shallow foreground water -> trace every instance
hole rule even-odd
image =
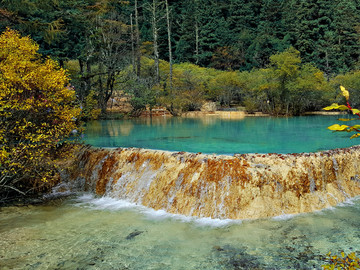
[[[347,252],[360,251],[360,199],[356,198],[335,208],[315,213],[256,220],[242,221],[199,219],[167,214],[162,211],[156,211],[107,197],[97,198],[89,194],[83,194],[63,201],[54,201],[44,206],[12,207],[0,209],[0,269],[187,269],[321,269],[323,255],[330,251],[338,253],[341,249]]]
[[[85,138],[85,142],[97,147],[133,147],[163,150],[225,154],[244,153],[290,153],[313,152],[353,146],[359,142],[350,139],[349,133],[334,133],[326,128],[331,125],[338,123],[337,118],[346,116],[315,116],[308,116],[284,118],[264,117],[246,117],[238,120],[222,119],[214,116],[199,118],[178,118],[172,117],[143,118],[127,120],[114,120],[94,121],[87,124]]]

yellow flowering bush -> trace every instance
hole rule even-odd
[[[56,62],[48,58],[44,59],[38,52],[39,46],[28,37],[21,37],[18,32],[8,29],[0,35],[0,174],[0,194],[3,199],[15,193],[28,194],[48,186],[56,174],[56,169],[52,157],[71,135],[73,130],[77,128],[77,118],[81,110],[74,106],[75,98],[75,90],[70,86],[68,77],[65,70],[60,68]]]

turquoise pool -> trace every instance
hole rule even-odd
[[[85,142],[97,147],[133,147],[163,150],[224,154],[245,153],[290,153],[313,152],[330,149],[348,147],[358,144],[359,139],[350,139],[349,133],[334,133],[326,128],[332,124],[339,123],[338,116],[309,116],[285,118],[263,117],[249,117],[239,120],[226,120],[212,116],[203,118],[166,118],[166,117],[133,119],[129,120],[115,120],[95,121],[87,123],[84,138]]]

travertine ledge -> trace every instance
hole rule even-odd
[[[70,181],[83,190],[95,192],[99,195],[106,195],[126,200],[156,209],[162,209],[171,213],[202,217],[238,219],[260,218],[290,214],[294,214],[314,211],[333,206],[350,198],[360,194],[360,146],[313,153],[291,154],[240,154],[232,156],[187,153],[183,152],[172,152],[131,148],[106,149],[87,147],[81,148],[71,167],[62,176],[63,180]]]

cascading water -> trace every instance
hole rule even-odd
[[[100,149],[85,147],[79,151],[78,155],[70,169],[63,175],[63,179],[82,186],[83,191],[92,191],[99,195],[105,195],[125,200],[157,210],[161,209],[168,212],[190,216],[207,217],[222,219],[244,219],[259,218],[315,211],[335,205],[349,198],[360,194],[360,183],[358,175],[360,147],[354,147],[314,153],[292,154],[246,154],[230,156],[212,155],[150,150],[132,148]]]

